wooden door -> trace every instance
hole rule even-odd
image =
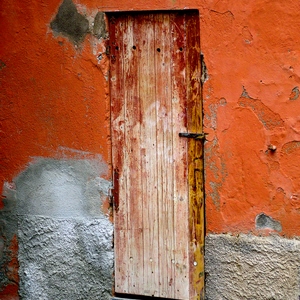
[[[201,141],[178,136],[180,132],[202,133],[202,112],[200,92],[200,76],[199,15],[195,10],[186,12],[132,13],[114,13],[109,15],[110,35],[110,64],[112,161],[114,182],[114,217],[115,231],[114,236],[115,258],[115,293],[143,295],[176,299],[203,299],[204,271],[203,257],[204,235],[203,194],[203,159]]]

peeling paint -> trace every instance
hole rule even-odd
[[[253,41],[253,36],[250,31],[248,27],[249,26],[245,26],[244,28],[243,26],[242,33],[244,40],[244,42],[247,44],[251,44]]]
[[[286,154],[290,154],[299,149],[300,147],[300,141],[293,141],[289,142],[283,145],[282,149],[281,151]]]
[[[240,97],[243,98],[253,99],[249,96],[249,95],[244,86],[243,87],[243,91]]]
[[[293,88],[289,98],[289,100],[293,101],[298,99],[299,97],[299,90],[298,86],[297,86]]]
[[[200,55],[201,63],[201,69],[202,67],[201,74],[201,83],[204,84],[209,78],[208,72],[204,59],[204,55],[202,54]]]
[[[6,64],[2,61],[0,59],[0,70],[1,70],[6,67]]]
[[[50,24],[51,29],[57,34],[62,34],[68,37],[72,41],[76,44],[82,42],[89,29],[89,23],[87,19],[77,11],[76,7],[72,1],[73,0],[64,0],[60,7],[59,6],[58,12],[54,19]]]
[[[96,15],[94,20],[93,33],[98,39],[103,38],[101,39],[106,39],[108,36],[108,32],[105,19],[105,14],[102,12],[98,12]]]
[[[282,231],[282,227],[280,223],[272,218],[272,217],[265,215],[267,214],[261,213],[256,218],[256,228],[259,229],[269,229],[274,230],[279,232]]]
[[[217,160],[215,160],[215,156],[220,156],[218,142],[215,138],[212,142],[208,142],[206,146],[207,146],[207,150],[204,162],[205,166],[204,170],[205,176],[213,179],[208,183],[209,187],[207,187],[206,192],[208,197],[212,199],[213,203],[218,210],[220,209],[220,190],[228,174],[227,173],[226,166],[223,160],[222,156]]]
[[[241,107],[250,107],[267,130],[272,130],[276,128],[277,127],[282,127],[284,126],[284,122],[280,116],[280,115],[272,111],[270,108],[263,104],[263,102],[257,99],[252,99],[245,90],[244,90],[240,99],[238,103]]]

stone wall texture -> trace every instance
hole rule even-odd
[[[298,300],[300,295],[300,240],[294,239],[286,239],[278,236],[260,237],[242,234],[238,236],[234,236],[227,234],[218,234],[214,235],[207,235],[206,240],[205,262],[206,270],[206,300],[221,300],[225,299],[236,300],[244,299],[271,300]]]

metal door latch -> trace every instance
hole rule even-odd
[[[179,133],[179,137],[191,138],[197,140],[204,140],[206,135],[208,134],[206,133]]]

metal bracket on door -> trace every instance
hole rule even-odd
[[[191,138],[197,140],[204,140],[207,134],[208,133],[179,133],[179,137]]]

